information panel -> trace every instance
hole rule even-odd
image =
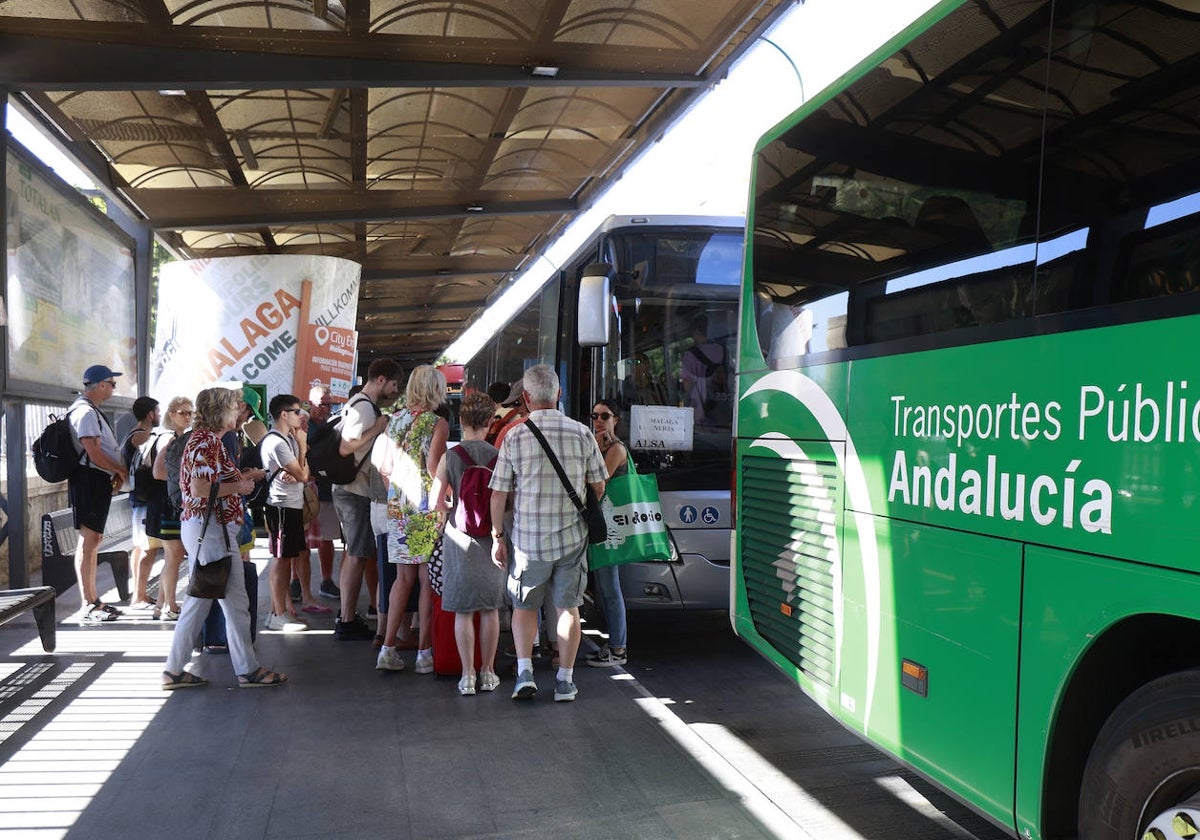
[[[135,271],[132,240],[81,195],[30,158],[10,141],[6,165],[7,220],[6,237],[8,275],[5,299],[7,317],[8,387],[19,381],[38,387],[80,389],[82,372],[97,362],[124,373],[118,380],[117,395],[131,397],[138,395],[137,356],[135,321]]]

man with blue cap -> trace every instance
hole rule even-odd
[[[103,537],[112,497],[127,480],[127,473],[113,429],[99,409],[100,405],[112,397],[116,389],[116,378],[123,375],[102,364],[87,367],[83,375],[84,391],[68,410],[72,429],[83,450],[80,457],[81,469],[77,469],[68,479],[68,494],[74,517],[74,524],[81,535],[75,551],[75,567],[83,603],[80,617],[83,624],[114,621],[121,613],[116,608],[99,601],[96,586],[96,570],[99,547]]]

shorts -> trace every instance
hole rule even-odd
[[[161,540],[154,536],[149,536],[147,520],[152,510],[149,505],[131,505],[131,539],[133,547],[148,551],[156,550],[161,547]]]
[[[298,557],[302,551],[307,550],[303,521],[303,510],[298,508],[282,508],[267,504],[264,509],[264,516],[268,533],[269,550],[272,557],[286,559]]]
[[[550,562],[535,561],[531,562],[525,561],[519,566],[511,560],[507,584],[508,593],[515,609],[533,610],[546,605],[565,610],[579,607],[583,602],[587,579],[586,553],[588,548],[585,542],[576,554]]]
[[[69,504],[73,511],[73,522],[76,529],[86,527],[95,532],[103,534],[105,528],[113,494],[113,485],[111,476],[106,472],[88,467],[84,467],[75,471],[68,479],[68,492]]]
[[[318,549],[322,542],[341,538],[341,527],[332,501],[321,500],[318,515],[311,520],[307,528],[307,537],[308,547],[312,549]]]
[[[169,500],[164,503],[161,516],[158,537],[165,541],[174,541],[181,540],[181,512]]]
[[[375,558],[375,538],[370,519],[370,501],[367,497],[335,490],[333,502],[341,526],[344,545],[344,554],[357,557]]]

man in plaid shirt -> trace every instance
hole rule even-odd
[[[538,690],[533,678],[532,649],[537,633],[537,610],[545,603],[556,609],[560,660],[553,700],[572,702],[578,693],[573,681],[573,665],[581,637],[579,609],[585,591],[587,535],[582,517],[567,493],[544,449],[528,426],[536,423],[581,500],[585,491],[602,497],[607,474],[603,458],[590,427],[565,417],[556,407],[561,396],[559,379],[551,366],[537,365],[528,369],[523,378],[524,397],[530,411],[528,421],[514,428],[504,437],[491,481],[492,560],[508,573],[508,590],[514,606],[512,628],[518,659],[518,674],[513,699],[531,699]],[[505,510],[510,493],[515,493],[510,553],[503,529]]]

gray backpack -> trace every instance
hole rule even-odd
[[[193,430],[188,431],[176,437],[167,447],[165,457],[165,464],[167,475],[167,485],[168,495],[175,510],[182,510],[183,506],[182,494],[180,484],[180,473],[183,453],[187,442]]]

